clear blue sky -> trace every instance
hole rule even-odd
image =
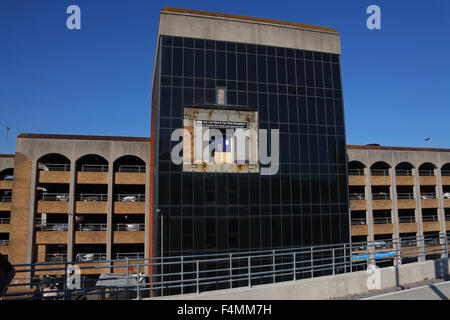
[[[227,1],[123,0],[0,0],[0,154],[5,152],[5,126],[11,127],[8,143],[8,152],[14,151],[16,136],[20,133],[44,133],[134,136],[150,136],[150,124],[152,76],[159,12],[164,6],[194,9],[275,19],[333,27],[341,33],[343,86],[348,144],[376,143],[393,146],[424,146],[450,148],[450,0],[410,1],[405,0],[387,1],[364,0],[254,1],[231,0]],[[367,30],[366,25],[366,9],[371,3],[381,7],[381,30]],[[81,30],[70,31],[66,28],[67,8],[71,3],[81,7]]]

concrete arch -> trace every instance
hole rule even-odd
[[[389,169],[393,167],[388,163],[385,161],[376,161],[372,163],[370,167],[371,170],[376,169]]]
[[[0,171],[0,180],[4,180],[6,178],[4,177],[10,176],[14,176],[14,169],[12,168],[6,168]]]
[[[348,162],[348,168],[351,169],[362,169],[367,167],[362,161],[356,160],[352,160]]]
[[[84,169],[89,167],[94,168],[94,166],[102,166],[102,167],[101,171],[105,172],[109,165],[109,161],[104,157],[98,154],[94,153],[88,153],[90,154],[85,154],[79,157],[75,160],[75,167],[76,171],[82,171],[86,170]],[[97,171],[97,169],[92,169],[92,170],[93,171]],[[92,171],[88,170],[86,171]]]
[[[399,162],[395,167],[396,170],[400,169],[402,170],[407,168],[407,170],[415,169],[416,168],[415,165],[411,163],[406,161],[401,161],[403,162]]]

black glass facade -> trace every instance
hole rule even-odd
[[[250,44],[161,36],[158,51],[156,85],[159,104],[155,113],[155,138],[157,145],[155,186],[157,191],[155,207],[164,215],[164,256],[172,256],[284,248],[349,242],[346,148],[339,56],[332,54]],[[216,88],[226,88],[226,104],[258,111],[260,129],[280,129],[280,164],[278,174],[266,176],[255,173],[211,173],[183,172],[182,165],[175,165],[170,158],[171,148],[179,141],[171,142],[172,130],[183,127],[183,108],[187,106],[214,106],[216,102]],[[160,221],[158,216],[155,233],[159,235]],[[160,253],[161,243],[154,249]]]

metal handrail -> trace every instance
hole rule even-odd
[[[419,176],[435,176],[434,170],[419,170]]]
[[[374,224],[391,224],[392,222],[392,218],[390,217],[375,217],[377,218],[373,218]]]
[[[12,196],[0,196],[0,202],[11,202]]]
[[[436,199],[436,193],[422,193],[420,194],[422,199]]]
[[[351,224],[354,225],[366,225],[367,223],[366,218],[352,218],[351,220]]]
[[[119,223],[114,225],[114,230],[117,231],[145,231],[145,223],[122,223],[124,224]]]
[[[83,164],[80,169],[81,172],[108,172],[109,168],[109,165],[90,164]]]
[[[430,215],[426,216],[422,216],[422,221],[425,222],[434,222],[439,221],[438,216],[436,215]]]
[[[75,230],[78,231],[107,231],[107,224],[95,223],[77,223],[75,226]]]
[[[144,259],[145,257],[145,253],[143,252],[134,252],[132,253],[117,253],[114,255],[118,260],[127,259]]]
[[[415,221],[415,217],[413,216],[409,217],[399,217],[399,223],[414,223]]]
[[[46,167],[44,168],[40,167],[39,170],[42,171],[70,171],[71,164],[47,164],[43,163],[42,165]]]
[[[75,262],[77,266],[86,273],[101,273],[95,270],[104,270],[106,266],[116,272],[122,268],[126,269],[126,274],[112,273],[108,280],[115,279],[122,281],[122,284],[89,287],[89,283],[80,278],[81,288],[60,288],[53,290],[63,298],[70,298],[95,294],[115,293],[132,294],[139,300],[144,295],[158,295],[196,293],[218,289],[218,285],[225,289],[265,283],[273,283],[363,270],[376,263],[399,263],[405,258],[409,259],[428,256],[431,260],[438,256],[448,256],[448,247],[449,235],[442,234],[437,237],[419,236],[364,242],[273,250],[267,250],[245,253],[238,252],[202,255],[146,258],[95,261],[89,260]],[[21,265],[15,265],[16,274],[35,272],[55,271],[59,270],[64,272],[72,262],[44,263]],[[23,283],[13,283],[9,287],[17,287],[40,284],[44,280],[30,279]],[[6,294],[6,296],[28,299],[37,298],[33,295],[28,296],[16,289],[16,293]],[[153,270],[154,274],[141,274],[146,269]],[[67,283],[67,271],[62,283]]]
[[[130,172],[145,173],[146,171],[146,166],[138,165],[119,165],[118,170],[118,172]]]
[[[122,202],[144,202],[145,200],[145,194],[117,194],[115,198],[117,201]]]
[[[95,202],[97,201],[102,202],[106,202],[107,200],[107,194],[78,194],[75,196],[77,201],[91,201]]]
[[[378,193],[376,194],[372,194],[372,200],[390,200],[390,193]]]
[[[441,170],[441,175],[444,176],[450,176],[450,170]]]
[[[10,224],[10,218],[0,218],[0,224]]]
[[[39,200],[46,201],[69,201],[69,193],[41,193]]]
[[[348,169],[348,174],[351,175],[360,176],[364,176],[364,169]]]
[[[397,193],[397,199],[414,199],[414,193]]]
[[[370,172],[371,170],[371,175],[374,176],[389,176],[389,170],[387,169],[371,169]]]
[[[8,246],[9,244],[9,240],[0,240],[0,246]]]
[[[352,193],[354,194],[349,194],[349,199],[352,200],[366,200],[365,194],[359,193]]]
[[[396,170],[395,173],[396,171],[396,176],[413,176],[413,174],[412,170]]]
[[[38,223],[40,224],[36,224],[36,229],[40,230],[41,231],[67,231],[68,229],[68,224],[66,223],[44,223],[46,224]]]
[[[45,261],[48,262],[63,262],[67,261],[67,253],[47,253],[45,257]]]

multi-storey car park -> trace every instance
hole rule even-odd
[[[83,276],[97,278],[104,272],[135,273],[137,268],[112,268],[118,259],[135,259],[134,264],[177,257],[281,250],[312,246],[337,245],[350,242],[379,241],[386,248],[392,246],[392,239],[407,236],[436,236],[448,232],[450,211],[450,150],[364,146],[346,146],[340,66],[340,34],[334,29],[280,21],[181,9],[163,8],[160,17],[153,81],[151,138],[32,134],[18,135],[15,155],[0,155],[0,250],[14,265],[79,261],[87,268],[93,260],[98,268],[82,269]],[[279,130],[279,169],[272,175],[261,174],[266,166],[259,162],[259,151],[246,151],[244,162],[233,158],[235,141],[227,136],[226,129]],[[213,162],[192,162],[188,155],[196,149],[196,134],[207,127],[225,133],[220,150],[213,150]],[[162,272],[166,274],[196,273],[195,266],[169,264],[163,268],[147,266],[138,270],[150,275]],[[173,163],[170,150],[180,141],[171,141],[172,131],[184,128],[182,162]],[[33,274],[58,276],[67,275],[63,268]],[[179,287],[164,293],[192,292],[196,288]],[[296,267],[304,257],[300,255],[293,258]],[[249,145],[258,145],[256,138],[250,135]],[[208,289],[227,287],[216,284]],[[175,277],[167,276],[163,281],[171,281]],[[21,279],[31,274],[21,273]]]

